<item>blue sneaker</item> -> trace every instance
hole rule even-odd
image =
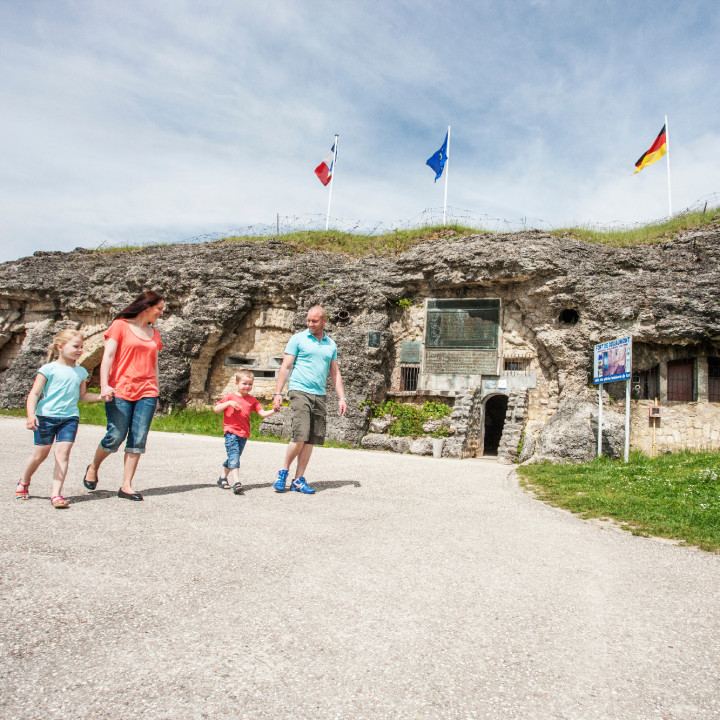
[[[285,469],[281,469],[278,473],[277,479],[273,486],[276,492],[284,492],[286,489],[286,483],[288,472],[289,471]]]
[[[316,492],[315,489],[308,485],[304,477],[299,477],[292,481],[290,486],[292,490],[306,494],[313,494]]]

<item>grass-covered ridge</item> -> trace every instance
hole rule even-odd
[[[355,257],[370,255],[395,255],[403,252],[420,243],[444,239],[455,239],[459,237],[480,233],[487,231],[455,224],[443,226],[439,225],[406,230],[396,230],[390,233],[372,235],[343,232],[334,230],[322,231],[305,231],[281,235],[278,239],[298,252],[319,251],[339,253]],[[267,237],[234,236],[225,238],[220,242],[265,241]]]
[[[692,452],[686,451],[651,459],[638,452],[632,452],[628,464],[602,457],[586,464],[543,464],[520,466],[517,473],[541,500],[577,513],[584,518],[605,518],[614,520],[635,534],[671,538],[713,552],[720,552],[720,452]]]
[[[379,234],[364,234],[330,230],[306,231],[277,235],[251,236],[230,236],[210,242],[216,243],[251,242],[263,243],[270,239],[278,239],[297,252],[321,251],[342,254],[353,257],[362,257],[368,255],[397,255],[421,243],[456,239],[473,234],[501,234],[487,229],[456,224],[428,226]],[[595,229],[587,227],[569,227],[550,230],[550,234],[560,237],[572,237],[583,241],[618,247],[629,247],[663,241],[689,231],[707,229],[718,225],[717,216],[720,208],[714,207],[699,211],[681,213],[665,221],[623,229]],[[111,253],[126,252],[141,253],[151,249],[168,246],[173,243],[157,243],[141,246],[128,245],[106,246],[90,251],[94,253]]]
[[[632,247],[637,245],[654,243],[669,239],[688,231],[705,229],[717,225],[718,221],[712,219],[718,214],[718,208],[709,208],[705,211],[690,212],[679,214],[666,221],[636,227],[631,229],[603,230],[588,229],[580,227],[565,228],[553,230],[551,234],[559,236],[569,235],[580,240],[618,247]]]
[[[500,233],[482,228],[455,224],[445,225],[434,225],[406,230],[397,230],[379,235],[367,235],[336,230],[309,230],[281,235],[232,235],[212,242],[218,243],[247,242],[261,243],[271,239],[278,239],[297,252],[302,253],[316,250],[356,257],[368,255],[397,255],[421,243],[442,240],[453,240],[470,235],[487,234],[500,235]],[[607,230],[578,227],[557,228],[546,232],[559,237],[568,237],[614,247],[630,247],[667,240],[690,230],[700,230],[716,226],[718,221],[713,220],[720,208],[714,207],[702,211],[681,213],[665,221],[630,228]],[[166,247],[174,243],[153,243],[144,246],[130,245],[106,246],[90,251],[94,253],[142,252],[159,247]]]

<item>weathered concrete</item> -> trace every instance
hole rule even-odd
[[[286,448],[277,444],[249,442],[241,461],[246,494],[240,498],[214,485],[222,454],[222,439],[152,433],[135,483],[147,500],[136,504],[116,498],[122,458],[114,455],[103,467],[98,490],[90,494],[81,487],[82,473],[103,428],[82,426],[71,460],[67,511],[50,509],[50,466],[40,468],[28,501],[13,501],[14,484],[32,444],[22,420],[0,418],[0,457],[7,481],[0,497],[0,583],[0,717],[15,720],[163,719],[264,720],[396,719],[601,720],[660,718],[692,720],[720,718],[720,556],[602,528],[540,503],[518,488],[507,467],[488,460],[456,460],[319,448],[314,453],[310,478],[319,492],[312,497],[274,493],[270,483]]]

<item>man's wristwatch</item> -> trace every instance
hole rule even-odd
[[[281,393],[274,393],[274,396],[278,396],[282,397],[284,395]]]
[[[339,397],[338,402],[346,402],[346,398],[340,398]]]

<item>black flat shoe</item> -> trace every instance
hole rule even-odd
[[[96,480],[91,482],[87,480],[87,474],[89,469],[91,465],[88,465],[83,481],[83,485],[89,490],[95,490],[99,479],[96,472]]]
[[[143,501],[143,496],[139,493],[127,493],[120,489],[119,489],[117,494],[119,498],[122,498],[135,501]]]

